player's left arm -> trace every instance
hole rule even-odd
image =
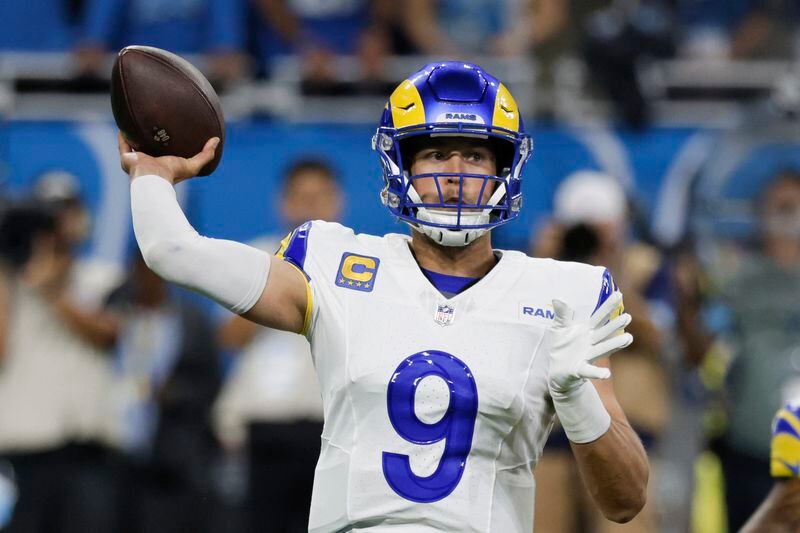
[[[582,444],[571,442],[571,447],[585,484],[596,504],[607,519],[622,523],[627,522],[634,518],[645,505],[649,472],[649,465],[645,450],[639,438],[631,426],[616,398],[611,380],[594,380],[590,383],[595,387],[602,402],[610,417],[609,429],[595,441]],[[605,360],[594,362],[597,366],[608,367],[609,361]]]
[[[574,310],[565,302],[554,300],[555,321],[550,331],[548,386],[556,413],[569,439],[585,484],[606,519],[621,523],[628,522],[636,516],[645,504],[649,467],[644,449],[616,399],[611,382],[607,357],[631,344],[634,338],[623,330],[631,321],[631,316],[623,312],[621,292],[614,290],[586,320],[576,319]],[[609,281],[609,293],[614,283]]]

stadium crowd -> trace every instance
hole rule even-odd
[[[113,269],[84,253],[92,216],[82,196],[80,176],[50,171],[21,195],[6,197],[0,188],[0,530],[12,532],[304,532],[322,423],[322,407],[307,342],[301,336],[262,329],[164,283],[148,269],[132,246],[126,269]],[[537,469],[536,531],[562,533],[601,531],[721,533],[740,529],[771,490],[769,446],[771,416],[787,400],[800,395],[800,150],[798,139],[780,129],[794,125],[796,110],[763,108],[709,146],[692,174],[691,206],[678,237],[667,242],[653,233],[637,203],[640,193],[609,173],[590,168],[562,176],[549,218],[530,228],[529,254],[608,266],[624,293],[635,343],[611,359],[616,393],[651,457],[650,497],[646,509],[630,524],[611,524],[595,511],[577,477],[565,434],[555,427]],[[71,53],[79,81],[105,75],[108,53],[133,42],[205,57],[207,74],[222,90],[245,79],[269,78],[275,57],[290,54],[300,59],[305,94],[386,94],[386,58],[395,54],[469,59],[476,55],[535,58],[546,84],[556,57],[582,56],[597,84],[629,125],[641,127],[647,121],[646,98],[635,68],[646,57],[797,59],[800,55],[800,3],[789,0],[8,0],[0,3],[0,52]],[[308,219],[339,220],[347,192],[335,167],[311,151],[284,169],[279,205],[263,205],[279,214],[282,223],[252,243],[271,252],[289,230]],[[770,170],[733,175],[718,167],[757,145],[756,131],[791,148]],[[719,190],[736,181],[751,184],[734,209],[720,201]],[[332,58],[343,55],[357,58],[358,80],[340,79]]]
[[[800,13],[796,2],[783,0],[408,0],[399,3],[388,0],[83,0],[11,0],[0,6],[4,30],[0,38],[0,52],[64,52],[70,54],[75,78],[63,84],[71,90],[104,90],[97,78],[107,78],[108,55],[128,44],[147,44],[183,54],[197,54],[204,58],[204,71],[219,88],[231,87],[244,80],[271,78],[277,58],[291,56],[298,58],[304,94],[330,95],[385,94],[392,73],[387,71],[387,58],[397,56],[468,58],[473,56],[536,60],[538,85],[545,87],[552,85],[560,58],[575,57],[586,63],[593,87],[611,98],[624,118],[634,124],[643,124],[647,117],[646,91],[637,75],[637,65],[652,58],[733,59],[786,59],[795,57],[799,45],[795,29]],[[344,57],[356,59],[351,66],[342,70],[334,59]]]

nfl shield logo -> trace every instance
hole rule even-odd
[[[442,326],[446,326],[452,324],[454,319],[454,307],[446,304],[439,304],[435,313],[434,318],[435,322]]]

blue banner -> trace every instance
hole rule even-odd
[[[205,235],[245,241],[262,234],[283,231],[277,208],[283,170],[299,157],[312,156],[328,160],[337,170],[346,193],[346,205],[343,222],[358,231],[371,233],[406,232],[406,228],[391,218],[378,199],[382,184],[377,156],[369,149],[373,126],[364,125],[293,125],[264,122],[229,123],[224,157],[216,174],[177,186],[189,218],[199,231]],[[656,128],[639,133],[621,132],[605,128],[565,128],[533,127],[534,155],[524,174],[524,205],[521,218],[498,231],[496,246],[526,249],[530,233],[550,214],[553,194],[561,180],[572,172],[583,169],[602,170],[618,178],[655,227],[682,226],[683,210],[678,207],[690,186],[681,181],[683,173],[675,170],[707,133],[692,129]],[[5,190],[13,195],[24,195],[41,174],[58,169],[69,171],[80,179],[85,197],[94,214],[93,234],[88,252],[106,260],[123,261],[131,245],[130,211],[128,203],[128,182],[118,163],[115,126],[109,123],[13,122],[0,126],[0,157],[6,165]]]

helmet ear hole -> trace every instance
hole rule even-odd
[[[406,139],[400,140],[398,144],[403,168],[410,173],[411,166],[413,162],[415,154],[423,149],[426,144],[429,144],[430,140],[430,135],[417,135]]]
[[[513,143],[509,141],[495,137],[491,137],[490,140],[496,160],[496,164],[498,171],[498,176],[503,177],[508,176],[513,165],[515,151],[515,147]]]

